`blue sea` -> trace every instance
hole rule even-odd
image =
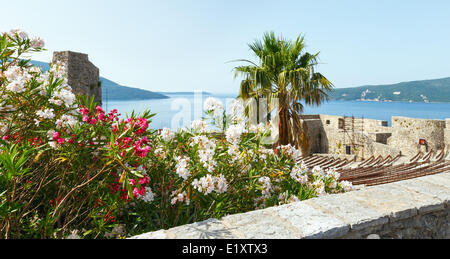
[[[191,121],[202,117],[201,110],[203,106],[203,102],[209,97],[214,97],[221,101],[226,108],[227,101],[236,97],[236,95],[230,94],[221,94],[205,95],[195,98],[193,94],[166,94],[171,99],[134,101],[103,101],[104,108],[106,106],[107,110],[116,109],[125,117],[133,111],[138,112],[142,112],[147,109],[156,114],[151,123],[151,128],[155,129],[168,128],[176,129],[188,125]],[[414,118],[435,119],[443,119],[450,118],[450,103],[420,103],[398,102],[374,102],[352,101],[329,101],[318,107],[305,107],[304,114],[326,114],[333,115],[363,117],[369,119],[386,120],[391,125],[392,116],[402,116]]]

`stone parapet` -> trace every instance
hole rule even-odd
[[[137,236],[131,239],[317,239],[366,238],[374,234],[384,238],[450,238],[450,172],[437,175],[429,176],[385,185],[366,188],[361,190],[342,194],[326,196],[292,204],[225,217],[221,220],[213,219],[202,222],[167,230],[162,230]]]

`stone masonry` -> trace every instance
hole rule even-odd
[[[101,86],[99,83],[99,69],[89,61],[87,54],[80,53],[69,51],[64,51],[60,52],[54,52],[53,59],[53,63],[59,61],[65,64],[67,69],[68,77],[68,83],[76,94],[81,94],[86,95],[90,97],[93,96],[95,97],[95,101],[101,104],[102,102],[102,91]]]
[[[370,238],[375,235],[385,239],[393,238],[398,239],[450,239],[450,173],[444,173],[395,183],[367,188],[343,194],[331,195],[292,204],[225,217],[220,220],[212,219],[202,222],[166,230],[162,230],[137,236],[131,239],[349,239]]]
[[[387,121],[355,118],[355,125],[360,125],[352,130],[344,129],[344,117],[340,116],[326,115],[308,115],[303,118],[308,128],[308,134],[311,145],[311,153],[316,153],[338,155],[343,155],[347,154],[348,147],[351,147],[351,155],[355,155],[359,159],[367,159],[373,156],[388,156],[395,157],[400,154],[407,157],[412,157],[421,152],[425,154],[431,151],[438,153],[444,149],[448,153],[450,150],[450,119],[444,120],[420,119],[393,116],[392,121],[392,127],[387,127]],[[420,144],[420,140],[424,140],[426,144]]]

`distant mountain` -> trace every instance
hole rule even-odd
[[[102,97],[105,101],[107,97],[108,100],[136,100],[159,99],[169,99],[169,97],[160,93],[153,92],[136,88],[129,87],[120,85],[112,81],[102,77],[99,78],[102,83]]]
[[[137,100],[158,99],[168,99],[169,97],[163,94],[135,88],[120,85],[110,80],[100,76],[100,80],[102,84],[102,97],[105,101],[107,97],[108,100]],[[41,66],[44,71],[46,71],[50,68],[48,63],[37,61],[31,61],[32,65]]]
[[[193,95],[196,93],[194,92],[157,92],[161,94],[162,94],[166,95],[164,94],[177,95]],[[211,93],[207,92],[203,92],[205,91],[201,92],[201,94],[206,95],[212,95]]]
[[[440,79],[406,82],[389,85],[370,85],[358,87],[334,89],[329,95],[331,100],[351,100],[374,101],[384,101],[407,102],[450,102],[450,77]]]

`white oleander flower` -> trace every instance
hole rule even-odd
[[[159,147],[155,150],[155,155],[161,157],[162,159],[166,159],[167,156],[166,153],[163,148]]]
[[[58,99],[52,98],[48,100],[50,101],[49,102],[56,105],[61,106],[63,103],[63,101]]]
[[[165,128],[161,131],[160,136],[165,142],[169,142],[175,138],[175,133],[170,130],[171,129]]]
[[[229,110],[229,114],[231,117],[232,121],[236,124],[243,124],[245,121],[245,113],[244,102],[241,100],[243,99],[235,99],[230,105]]]
[[[188,171],[189,158],[179,157],[178,157],[175,159],[179,162],[178,163],[176,166],[176,172],[181,179],[182,177],[185,181],[186,180],[190,177],[191,174],[189,170]]]
[[[49,141],[51,142],[48,142],[50,146],[54,149],[58,149],[60,146],[58,142],[54,141]]]
[[[274,150],[272,149],[261,149],[260,152],[260,159],[265,160],[266,160],[268,156],[274,156],[275,154]]]
[[[138,199],[142,199],[141,200],[147,203],[149,203],[153,201],[155,196],[150,187],[146,187],[145,190],[145,195],[141,196],[142,195],[138,195]]]
[[[323,177],[325,175],[324,172],[320,166],[315,166],[312,170],[312,174],[317,177]]]
[[[241,136],[244,132],[244,129],[242,125],[231,125],[226,132],[226,138],[229,143],[234,144],[239,144]]]
[[[216,178],[217,188],[217,192],[221,194],[226,193],[228,189],[228,184],[226,178],[221,174],[220,176]]]
[[[173,192],[171,196],[173,197],[171,201],[171,204],[174,205],[177,203],[187,202],[186,203],[187,205],[191,204],[189,199],[187,199],[187,195],[186,191],[179,193],[179,191],[175,191],[177,192]]]
[[[263,187],[262,194],[264,198],[269,198],[273,192],[273,187],[272,189],[271,181],[269,177],[260,177],[258,181],[262,186]]]
[[[56,128],[59,129],[63,127],[72,128],[72,130],[76,126],[78,121],[77,120],[75,117],[68,115],[62,115],[61,118],[56,121]]]
[[[10,82],[15,80],[21,73],[21,68],[19,66],[13,65],[14,66],[10,66],[3,74],[6,78]]]
[[[212,97],[208,98],[207,98],[204,104],[204,109],[207,111],[211,111],[215,113],[223,113],[224,109],[223,104],[218,100]]]
[[[208,130],[208,125],[202,120],[196,120],[191,123],[191,128],[194,132],[199,133],[206,133]]]
[[[336,189],[338,184],[336,180],[333,179],[330,183],[329,182],[328,188],[332,189]]]
[[[325,185],[323,181],[322,180],[319,180],[315,181],[315,182],[311,184],[311,187],[315,189],[316,193],[320,196],[322,196],[326,194],[325,189]]]
[[[58,61],[54,63],[53,62],[49,71],[54,74],[54,76],[58,77],[59,78],[64,78],[66,76],[67,72],[65,65],[60,61]]]
[[[325,176],[329,178],[331,178],[335,180],[339,180],[341,176],[341,174],[337,172],[334,168],[330,168],[332,169],[328,169],[325,173]]]
[[[32,73],[40,73],[42,72],[40,68],[41,67],[33,66],[30,68],[29,67],[29,72]]]
[[[304,164],[298,164],[294,166],[290,175],[292,179],[301,184],[305,184],[308,182],[307,167],[306,170]]]
[[[231,156],[232,160],[233,161],[237,161],[239,158],[241,153],[240,148],[238,145],[230,145],[228,150],[228,154]]]
[[[289,145],[282,146],[278,147],[278,149],[284,152],[294,160],[300,158],[300,151],[296,149],[296,148],[289,144]]]
[[[269,129],[269,128],[266,124],[262,123],[261,123],[257,125],[251,125],[249,128],[249,132],[254,133],[264,133],[268,131]]]
[[[203,177],[199,179],[195,179],[192,184],[195,190],[206,195],[208,195],[214,191],[220,194],[226,193],[228,189],[228,184],[226,179],[222,174],[218,177],[214,177],[208,174],[208,175]]]
[[[74,104],[76,100],[76,96],[69,90],[67,90],[63,88],[58,91],[54,93],[52,99],[58,98],[61,101],[55,101],[58,102],[54,104],[61,105],[62,105],[62,101],[64,103],[66,107],[70,108]]]
[[[191,137],[190,146],[194,147],[194,146],[198,145],[199,148],[198,153],[200,160],[200,161],[206,169],[207,168],[210,173],[212,173],[215,168],[217,164],[214,160],[213,158],[215,154],[216,144],[213,140],[211,140],[205,136],[196,136],[192,138]]]
[[[341,187],[343,188],[345,192],[349,192],[354,190],[354,188],[352,183],[348,181],[344,181],[340,182]]]
[[[30,45],[33,48],[43,48],[45,47],[45,43],[40,37],[36,37],[31,40]]]
[[[23,40],[28,38],[28,34],[20,29],[12,29],[8,34],[9,37],[15,39],[17,37],[22,40]]]
[[[25,82],[17,79],[9,83],[6,87],[7,90],[16,93],[21,93],[25,91],[26,90],[25,86]]]
[[[54,110],[52,109],[45,109],[44,111],[40,110],[36,112],[36,115],[44,119],[53,119],[55,117]]]

